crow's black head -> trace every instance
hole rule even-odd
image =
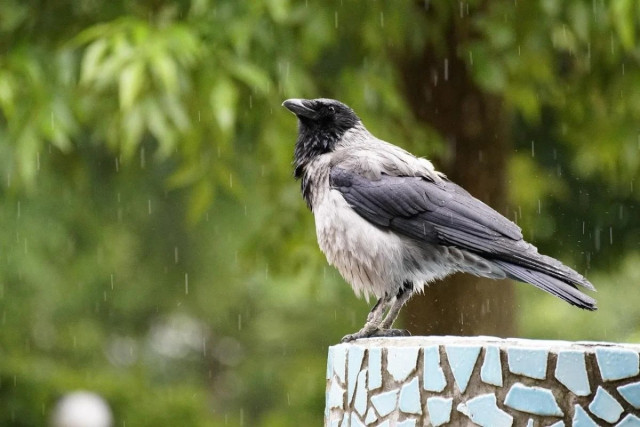
[[[284,101],[283,105],[298,117],[298,136],[294,154],[295,178],[301,178],[304,173],[304,169],[310,160],[319,155],[332,151],[345,133],[361,121],[350,107],[336,100],[320,98],[311,100],[299,99],[291,99]]]

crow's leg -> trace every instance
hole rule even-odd
[[[373,323],[378,324],[382,321],[384,313],[386,309],[390,302],[390,300],[385,298],[380,298],[372,308],[369,313],[367,317],[367,323]]]
[[[411,296],[413,289],[413,283],[406,281],[403,285],[394,298],[386,297],[378,301],[369,314],[366,325],[359,331],[353,334],[348,335],[343,338],[341,342],[348,342],[359,338],[376,337],[383,337],[406,336],[411,335],[407,330],[399,329],[391,329],[393,323],[397,318],[402,307]],[[383,321],[382,316],[389,305],[390,305],[389,311]]]
[[[342,338],[341,342],[349,342],[361,338],[365,338],[371,336],[379,330],[381,322],[383,321],[384,314],[391,302],[393,298],[386,296],[379,299],[368,314],[366,323],[362,329],[356,333],[347,335]]]
[[[399,331],[397,330],[390,329],[397,318],[401,309],[411,296],[413,291],[413,283],[409,282],[405,282],[400,290],[397,294],[384,320],[380,325],[381,332],[386,330],[393,331]],[[404,335],[410,335],[408,331],[402,330],[398,330],[406,332]],[[395,333],[390,336],[396,336],[399,334]]]

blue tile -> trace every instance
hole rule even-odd
[[[513,424],[513,417],[501,409],[497,406],[495,394],[491,393],[481,395],[469,400],[465,403],[460,403],[456,409],[470,418],[472,422],[483,427],[511,427]]]
[[[405,413],[416,414],[422,414],[418,379],[417,375],[408,383],[404,385],[401,389],[399,397],[399,410]]]
[[[617,389],[621,396],[630,404],[636,409],[640,409],[640,382],[633,383],[618,387]]]
[[[547,389],[539,387],[529,387],[519,383],[515,383],[508,392],[504,402],[507,406],[520,411],[538,415],[558,416],[562,416],[563,414],[556,401],[551,391]]]
[[[500,349],[496,346],[487,346],[485,352],[484,361],[481,370],[481,377],[482,381],[488,384],[494,385],[502,387],[503,383],[502,374],[502,369],[500,357]]]
[[[439,392],[443,391],[446,386],[446,380],[442,369],[440,365],[440,359],[439,346],[436,345],[424,347],[424,360],[423,383],[423,389],[430,391]]]
[[[588,375],[586,368],[584,352],[571,350],[558,351],[556,368],[555,369],[555,376],[558,380],[562,384],[573,393],[578,396],[587,396],[591,394],[591,390]]]
[[[378,413],[382,418],[395,410],[397,406],[398,394],[399,390],[395,389],[390,391],[378,394],[371,397],[371,402]]]
[[[640,373],[639,356],[637,352],[627,349],[603,347],[598,347],[596,350],[596,356],[601,375],[604,381],[612,381],[632,377]]]
[[[623,411],[622,406],[604,389],[599,385],[595,397],[589,406],[589,410],[598,417],[610,423],[614,423],[618,421]]]
[[[480,351],[480,346],[475,346],[450,345],[445,347],[446,352],[454,379],[461,393],[465,391]]]
[[[378,419],[376,414],[373,408],[370,408],[367,413],[367,414],[365,418],[365,424],[370,424],[374,422]]]
[[[416,420],[414,419],[408,419],[401,422],[399,422],[395,425],[398,427],[415,427],[416,425]]]
[[[347,412],[346,414],[345,412],[342,420],[341,427],[350,427],[349,424],[350,424],[349,419],[349,413]]]
[[[344,390],[337,381],[333,381],[329,390],[329,397],[327,400],[327,405],[329,405],[329,408],[338,408],[342,409],[343,407]]]
[[[356,345],[352,345],[348,350],[347,362],[347,385],[348,391],[347,404],[349,405],[352,401],[353,396],[356,384],[356,380],[361,368],[365,350],[364,348]]]
[[[366,382],[368,369],[364,369],[358,374],[357,383],[354,401],[354,409],[361,415],[359,416],[364,416],[367,408],[367,387]]]
[[[427,399],[427,407],[431,424],[435,427],[445,424],[449,422],[451,417],[452,401],[454,400],[451,398],[437,397],[431,397]]]
[[[565,427],[565,423],[563,421],[559,421],[555,423],[547,427]]]
[[[530,348],[514,348],[516,347],[507,349],[509,369],[512,373],[538,379],[545,379],[547,366],[548,351],[544,349]]]
[[[576,404],[574,407],[574,415],[572,419],[572,427],[599,427],[598,424],[593,421],[586,412],[580,405]]]
[[[340,344],[342,345],[333,346],[333,359],[332,364],[334,372],[337,375],[341,382],[345,382],[345,378],[346,372],[345,373],[346,365],[346,354],[347,344]]]
[[[625,418],[623,418],[621,422],[616,425],[616,427],[640,427],[640,418],[632,414],[628,414]]]
[[[328,352],[327,363],[326,378],[327,380],[331,378],[333,373],[333,360],[334,354],[333,356],[334,351],[334,347],[330,345]]]
[[[388,420],[386,421],[385,421],[377,425],[379,426],[376,427],[390,427],[390,421]]]
[[[332,420],[331,419],[330,426],[331,427],[339,427],[340,421],[342,420],[336,419]]]
[[[360,420],[354,412],[352,412],[351,415],[350,423],[350,427],[365,427],[365,426]]]
[[[418,353],[419,351],[419,347],[392,347],[387,349],[387,371],[391,374],[395,381],[403,382],[416,367]]]
[[[382,354],[380,347],[373,347],[368,350],[368,364],[369,362],[368,371],[369,371],[368,386],[369,390],[374,390],[382,386],[382,366],[381,362]]]

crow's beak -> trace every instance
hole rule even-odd
[[[316,115],[316,111],[306,105],[309,101],[302,99],[289,99],[284,101],[282,105],[286,108],[292,112],[297,116],[300,116],[310,118],[314,118]]]

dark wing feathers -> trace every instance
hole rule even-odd
[[[555,259],[539,254],[535,248],[524,241],[519,227],[454,183],[444,180],[436,182],[421,177],[393,176],[382,175],[381,179],[373,181],[339,167],[333,167],[330,178],[331,187],[341,192],[344,198],[359,215],[376,225],[390,229],[419,241],[457,247],[470,251],[496,262],[513,278],[531,283],[574,304],[576,295],[565,289],[580,285],[593,290],[592,285],[580,275]],[[562,283],[564,288],[553,290],[558,283]],[[550,276],[546,282],[539,273]]]

